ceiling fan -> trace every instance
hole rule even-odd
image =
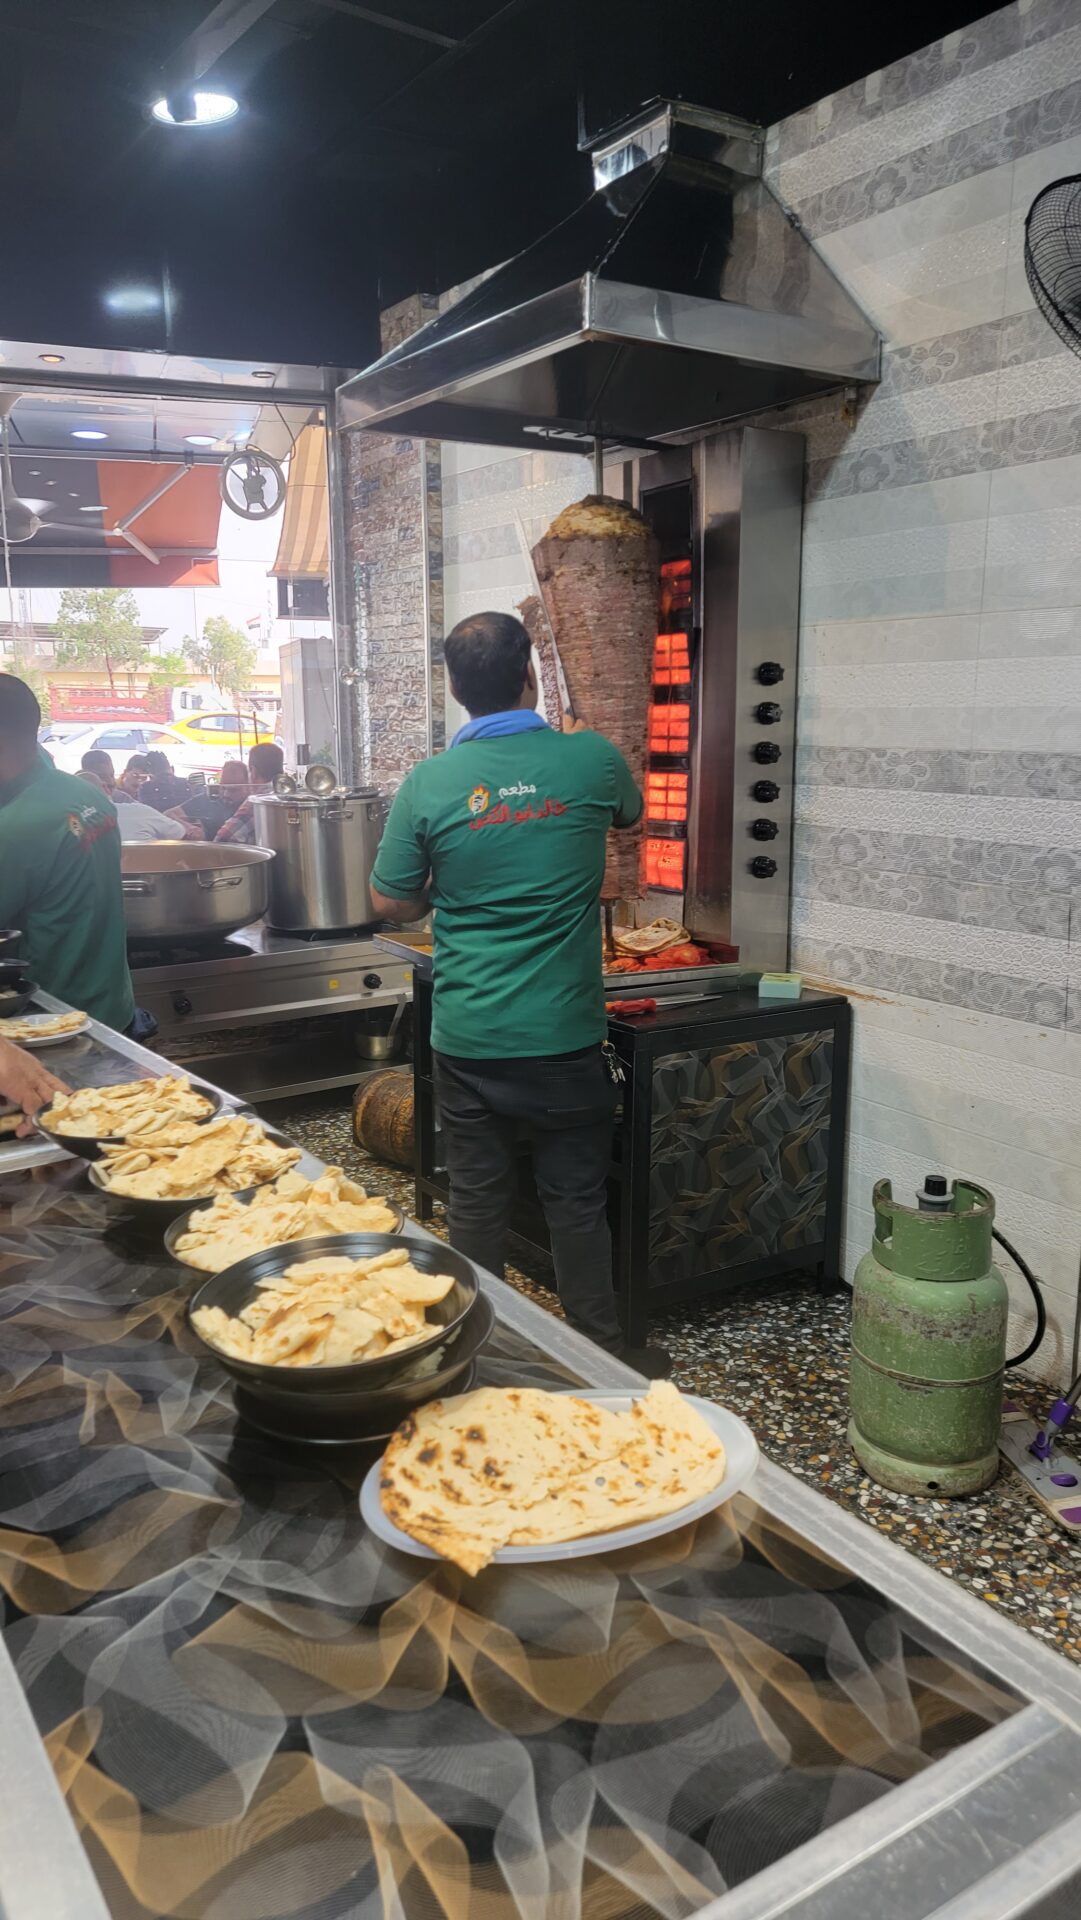
[[[6,545],[20,544],[31,539],[43,524],[42,514],[51,510],[52,502],[20,497],[15,489],[10,460],[9,416],[20,396],[16,393],[0,393],[0,532]]]
[[[0,547],[29,542],[45,524],[44,516],[48,515],[50,528],[87,535],[85,523],[54,518],[55,501],[20,496],[15,487],[11,464],[9,423],[11,414],[22,395],[17,390],[0,391]],[[160,555],[132,530],[132,524],[186,474],[190,465],[186,462],[175,468],[133,509],[112,525],[102,524],[101,531],[122,538],[132,549],[154,565],[160,565]]]

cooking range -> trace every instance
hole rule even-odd
[[[199,1059],[212,1059],[218,1083],[248,1098],[284,1097],[301,1092],[354,1083],[361,1078],[365,1065],[354,1052],[350,1028],[360,1014],[393,1004],[410,992],[410,968],[378,947],[371,927],[321,934],[279,934],[260,922],[219,939],[172,945],[129,941],[128,954],[137,1004],[152,1013],[159,1023],[159,1045],[194,1069]],[[199,1037],[217,1031],[311,1022],[314,1016],[327,1017],[300,1039],[258,1046],[239,1032],[233,1052],[216,1045],[199,1053]]]

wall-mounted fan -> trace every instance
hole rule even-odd
[[[1057,180],[1039,192],[1026,217],[1024,258],[1026,274],[1036,304],[1055,332],[1076,353],[1081,354],[1081,175]]]
[[[221,469],[220,485],[223,502],[235,513],[248,520],[259,521],[271,518],[281,509],[285,499],[286,481],[282,467],[272,456],[255,448],[246,448],[236,452],[224,462]]]
[[[9,433],[9,417],[19,397],[17,392],[0,393],[0,536],[9,545],[20,544],[30,540],[43,524],[42,516],[51,509],[53,502],[20,497],[16,490],[11,467]]]

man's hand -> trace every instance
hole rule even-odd
[[[585,721],[574,718],[565,711],[562,718],[562,731],[567,734],[579,733],[592,730]]]
[[[0,1038],[0,1094],[22,1108],[27,1118],[17,1131],[20,1137],[33,1132],[29,1117],[56,1094],[68,1091],[67,1085],[49,1073],[31,1054]]]

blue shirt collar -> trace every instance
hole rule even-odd
[[[488,714],[474,718],[457,731],[451,742],[451,747],[471,741],[506,736],[546,728],[548,724],[544,718],[533,709],[519,708],[511,710]]]

